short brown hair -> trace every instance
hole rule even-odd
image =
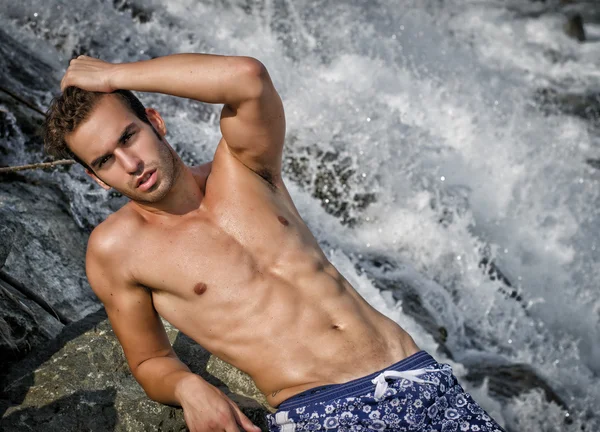
[[[66,135],[73,132],[79,125],[89,118],[90,114],[100,99],[108,93],[93,92],[70,86],[65,89],[62,93],[53,99],[45,117],[44,128],[44,143],[45,151],[55,158],[73,159],[89,169],[88,165],[79,158],[68,146],[65,140]],[[141,120],[151,125],[146,114],[144,105],[140,101],[130,90],[117,90],[110,94],[118,96],[122,103]]]

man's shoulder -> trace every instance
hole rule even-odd
[[[111,261],[118,260],[135,246],[134,240],[138,234],[142,224],[141,218],[138,213],[130,209],[127,205],[109,216],[102,222],[94,228],[89,238],[87,248],[87,260],[91,260]]]

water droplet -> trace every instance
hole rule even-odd
[[[512,344],[512,339],[508,339],[508,343],[511,344]]]
[[[38,13],[37,12],[33,14],[35,16],[33,17],[38,17]]]
[[[366,243],[366,247],[369,248],[370,248],[370,243]]]
[[[362,173],[362,177],[365,178],[366,178],[366,173]]]
[[[396,39],[396,35],[394,34],[393,33],[391,37],[394,41]]]
[[[366,121],[369,122],[371,121],[371,118],[369,117],[367,117]]]
[[[441,181],[445,181],[445,176],[441,176],[440,179]]]
[[[460,261],[461,260],[461,256],[459,255],[455,258]]]
[[[507,254],[508,253],[508,249],[504,249],[504,253]]]
[[[404,30],[405,28],[402,24],[400,27],[400,30]]]

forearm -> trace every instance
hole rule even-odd
[[[131,63],[115,64],[110,79],[111,87],[118,89],[124,89],[145,92],[155,92],[193,99],[208,103],[221,103],[235,106],[245,100],[258,96],[262,90],[262,78],[266,73],[263,65],[257,60],[247,57],[238,57],[203,54],[176,54],[150,60]]]
[[[145,391],[149,398],[158,402],[169,405],[180,406],[181,402],[178,392],[186,380],[203,380],[197,375],[192,373],[187,366],[178,359],[174,357],[155,357],[144,362],[138,366],[134,373],[135,377]]]

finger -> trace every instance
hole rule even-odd
[[[228,401],[232,409],[233,414],[238,425],[242,426],[245,431],[256,431],[260,432],[260,428],[253,424],[251,420],[245,415],[233,401]]]
[[[224,426],[224,429],[222,429],[226,432],[241,432],[240,428],[239,428],[234,419],[230,419]]]
[[[66,89],[67,85],[67,79],[66,74],[61,81],[61,91],[64,91]]]
[[[61,90],[63,91],[68,87],[71,85],[71,77],[72,73],[71,72],[70,74],[68,69],[61,81]]]

